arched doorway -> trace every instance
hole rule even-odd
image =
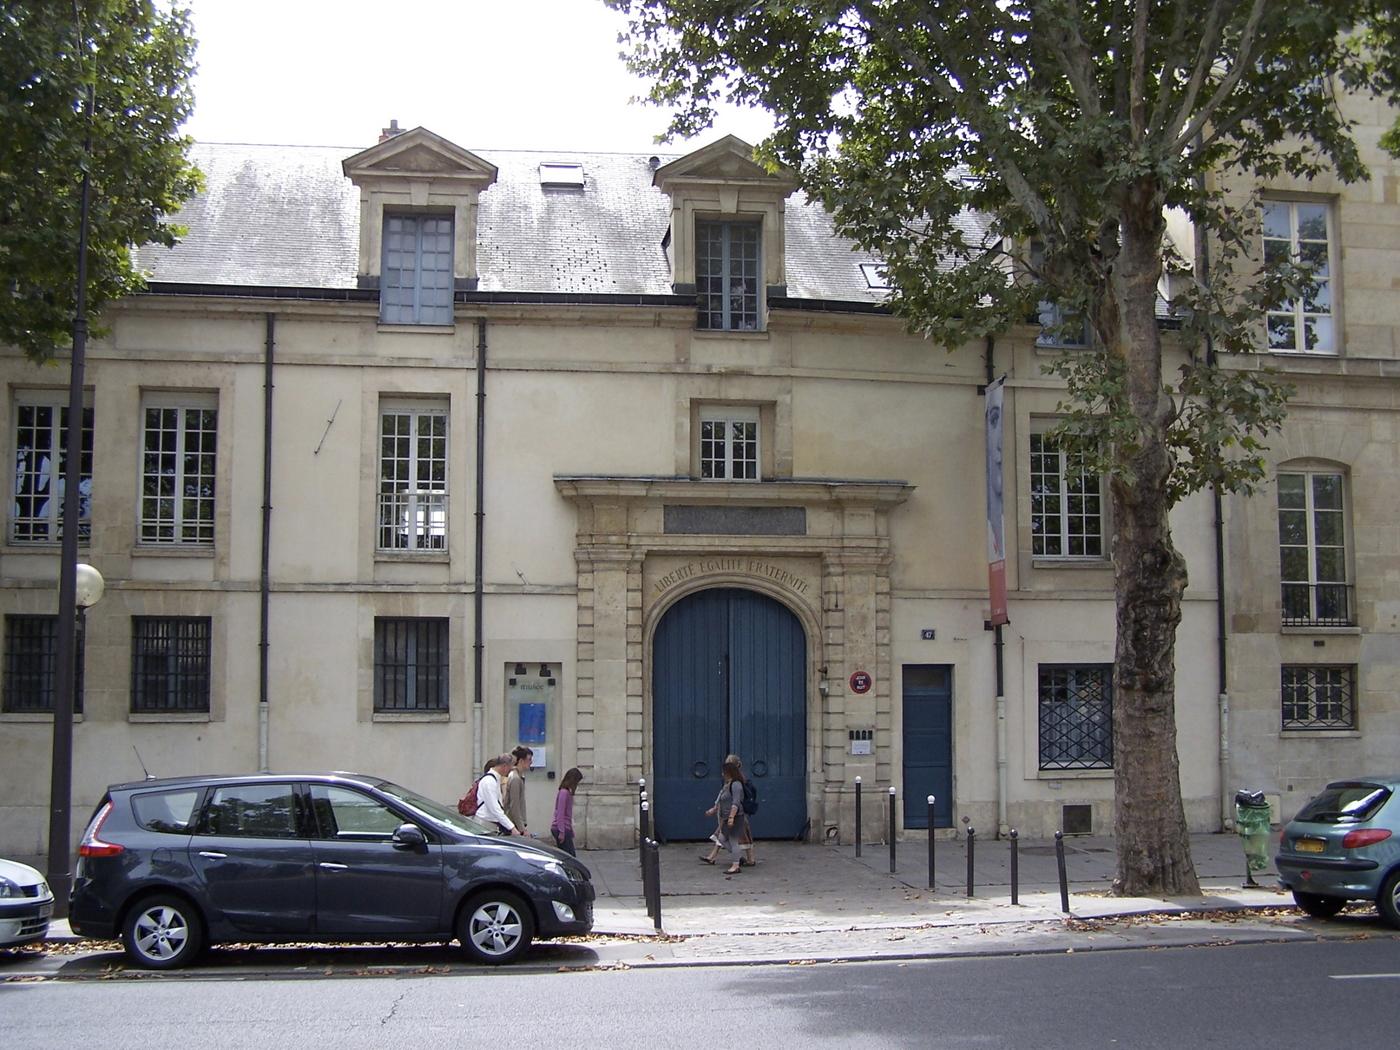
[[[798,618],[777,600],[739,588],[713,588],[684,597],[665,613],[656,629],[652,653],[653,699],[653,810],[657,834],[669,840],[706,838],[715,828],[714,818],[703,815],[717,796],[724,756],[738,753],[758,789],[760,806],[752,827],[757,838],[792,838],[801,834],[807,822],[805,780],[806,699],[806,637]]]

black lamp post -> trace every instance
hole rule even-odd
[[[55,914],[66,915],[71,878],[71,815],[72,742],[74,709],[78,563],[77,559],[80,524],[79,497],[84,409],[83,378],[87,332],[86,293],[90,189],[90,140],[84,146],[83,177],[81,182],[76,292],[64,461],[62,471],[63,491],[56,657],[47,878],[55,898]],[[90,84],[86,101],[86,116],[92,117],[95,90]],[[101,595],[100,574],[97,595]]]

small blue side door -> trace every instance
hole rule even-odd
[[[951,827],[953,808],[952,750],[951,667],[944,665],[904,665],[903,670],[903,738],[904,828],[923,829],[928,827],[927,795],[935,795],[935,827]]]

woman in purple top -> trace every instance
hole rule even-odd
[[[555,808],[550,827],[551,833],[557,846],[572,856],[576,856],[572,815],[575,790],[582,779],[582,772],[576,767],[568,770],[563,777],[556,798]]]

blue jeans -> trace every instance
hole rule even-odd
[[[562,834],[556,830],[551,829],[551,834],[554,839],[556,846],[572,856],[577,856],[574,844],[574,835],[572,831],[567,832]]]

